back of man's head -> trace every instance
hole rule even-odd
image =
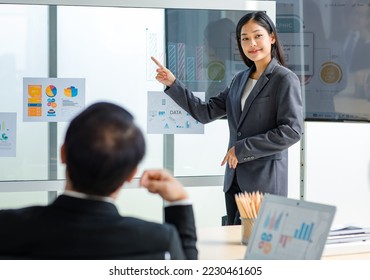
[[[134,124],[134,120],[132,115],[120,106],[105,102],[100,102],[90,106],[72,120],[66,133],[64,146],[67,175],[72,189],[87,194],[103,196],[108,196],[116,190],[130,177],[145,154],[145,141],[141,130]]]

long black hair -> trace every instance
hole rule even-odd
[[[251,60],[245,55],[241,45],[241,28],[251,20],[255,21],[257,24],[266,29],[269,34],[275,34],[275,43],[271,47],[271,56],[277,59],[281,65],[285,65],[285,60],[284,55],[277,33],[276,27],[272,21],[266,13],[261,11],[252,12],[245,15],[240,19],[237,25],[236,30],[236,36],[238,48],[241,56],[245,64],[250,67],[254,65],[254,61]]]

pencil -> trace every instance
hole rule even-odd
[[[250,193],[247,192],[235,194],[235,200],[241,217],[244,218],[248,218],[253,219],[257,218],[258,214],[261,204],[263,198],[263,194],[258,191]]]
[[[242,206],[240,197],[237,195],[239,194],[235,194],[235,198],[238,210],[239,210],[239,213],[242,218],[246,218],[247,216],[247,215],[243,206]]]

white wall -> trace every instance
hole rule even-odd
[[[337,212],[334,220],[334,224],[345,224],[350,223],[370,225],[370,124],[348,123],[308,123],[306,132],[307,138],[307,180],[306,199],[308,200],[330,204],[337,206]]]

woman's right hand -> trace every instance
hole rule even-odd
[[[165,85],[166,86],[171,87],[175,81],[176,79],[176,78],[171,71],[161,64],[158,60],[153,57],[151,57],[152,61],[159,67],[156,71],[157,71],[156,80]]]

